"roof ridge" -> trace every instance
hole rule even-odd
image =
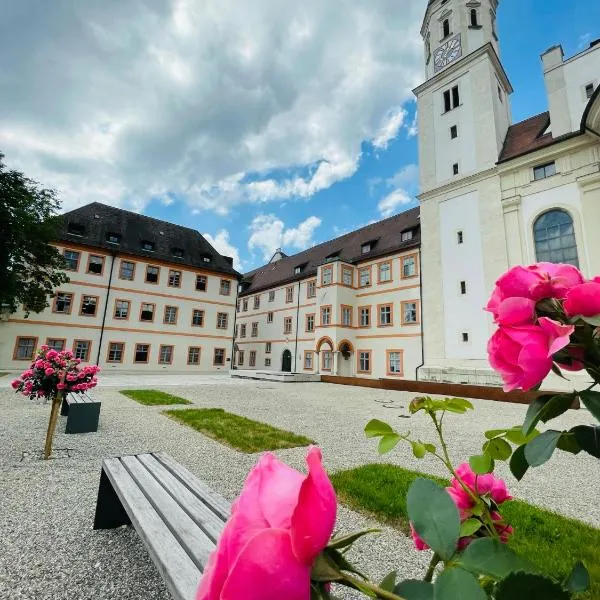
[[[517,122],[510,125],[511,128],[514,127],[522,125],[528,122],[539,118],[543,116],[547,116],[548,117],[550,116],[549,111],[542,111],[542,112]]]

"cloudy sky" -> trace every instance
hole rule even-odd
[[[267,260],[277,246],[291,253],[414,205],[418,182],[415,110],[411,89],[422,81],[422,45],[419,35],[426,0],[135,0],[0,0],[0,148],[8,165],[59,191],[64,211],[95,200],[197,228],[221,251],[235,257],[238,268],[249,270]],[[505,66],[516,90],[513,100],[513,115],[516,121],[546,109],[538,54],[559,41],[570,55],[600,35],[600,8],[589,0],[504,0],[500,5],[499,24]]]

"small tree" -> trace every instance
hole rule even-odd
[[[0,153],[0,308],[14,313],[21,304],[26,306],[28,312],[42,312],[48,305],[48,297],[53,296],[56,288],[69,280],[63,271],[65,264],[63,258],[56,248],[49,244],[57,238],[59,227],[58,211],[61,205],[54,191],[42,188],[36,183],[15,170],[7,170],[3,162],[4,155]]]

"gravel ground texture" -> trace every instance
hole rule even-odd
[[[43,447],[50,405],[29,400],[2,388],[0,394],[0,598],[35,600],[52,599],[80,599],[167,600],[170,596],[133,528],[93,531],[92,526],[102,458],[149,451],[165,451],[231,501],[238,494],[249,469],[256,463],[258,456],[239,453],[160,414],[163,408],[142,406],[118,393],[117,388],[96,388],[95,395],[103,402],[98,433],[64,435],[65,418],[60,418],[55,439],[56,458],[42,462],[35,455]],[[332,472],[372,462],[392,462],[411,469],[445,476],[445,472],[432,460],[417,461],[405,445],[380,460],[374,440],[366,440],[362,431],[370,418],[379,418],[425,441],[434,439],[429,422],[422,414],[408,418],[408,404],[414,394],[316,383],[296,384],[232,380],[225,385],[208,381],[193,387],[181,386],[174,392],[201,407],[217,407],[313,438],[322,447],[326,466]],[[600,478],[597,460],[585,455],[575,457],[559,452],[544,466],[529,472],[522,483],[516,483],[502,463],[497,471],[506,477],[511,491],[517,497],[600,527],[600,506],[597,502]],[[523,421],[526,406],[473,400],[476,410],[460,416],[448,414],[445,419],[450,454],[457,463],[480,450],[484,430],[515,425]],[[395,568],[401,578],[422,576],[430,555],[414,551],[411,540],[384,526],[382,534],[360,542],[353,551],[352,560],[376,580]],[[337,525],[341,533],[378,525],[373,521],[341,506]],[[557,429],[594,421],[586,410],[570,411],[551,424]],[[303,469],[305,448],[277,451],[280,458],[296,468]]]

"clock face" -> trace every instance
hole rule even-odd
[[[462,56],[462,49],[460,35],[459,33],[434,51],[434,69],[436,73],[444,68],[454,61]]]

